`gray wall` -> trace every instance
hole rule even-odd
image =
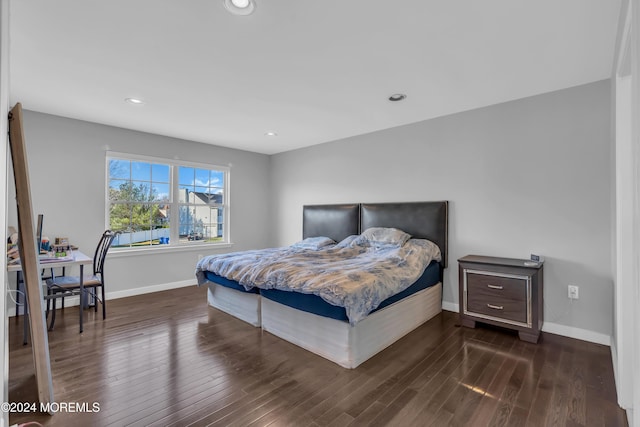
[[[29,158],[34,213],[44,213],[47,236],[64,235],[83,248],[93,248],[104,226],[105,149],[224,165],[231,163],[231,236],[236,250],[289,244],[301,238],[301,205],[318,203],[450,200],[450,266],[445,273],[444,301],[450,306],[457,303],[457,258],[471,253],[510,257],[528,257],[532,250],[545,256],[545,322],[612,335],[611,213],[610,209],[611,167],[609,82],[605,81],[271,156],[207,145],[26,111],[25,134]],[[191,280],[198,254],[213,252],[197,250],[148,255],[114,256],[108,260],[110,292],[122,292]],[[571,303],[566,294],[568,284],[580,285],[580,299]],[[15,223],[15,213],[10,212],[8,224]]]
[[[273,199],[273,244],[280,245],[292,243],[301,237],[301,209],[304,204],[352,202],[450,200],[450,265],[445,274],[444,301],[457,305],[457,259],[467,254],[525,258],[533,251],[545,256],[545,321],[610,335],[612,331],[611,217],[610,202],[611,181],[610,89],[608,80],[586,85],[298,150],[272,156],[271,186],[275,191]],[[572,302],[566,297],[569,283],[580,286],[580,299]]]
[[[269,200],[268,171],[270,159],[265,155],[213,146],[38,113],[25,111],[24,123],[25,141],[27,147],[34,214],[45,214],[44,230],[47,237],[66,236],[86,253],[92,253],[105,226],[105,150],[146,155],[227,166],[232,163],[230,172],[231,212],[230,219],[232,248],[218,251],[241,250],[268,246],[269,228],[268,206]],[[135,289],[195,280],[194,271],[199,254],[215,253],[210,249],[201,249],[147,254],[133,254],[126,256],[110,255],[107,261],[108,293],[134,293]],[[16,224],[15,204],[10,204],[9,224]],[[12,200],[15,189],[10,188],[9,200]]]

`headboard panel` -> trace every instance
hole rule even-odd
[[[423,238],[431,240],[440,247],[442,254],[442,268],[447,267],[448,253],[448,201],[443,201],[431,202],[374,203],[358,204],[308,205],[303,207],[303,238],[321,236],[329,237],[338,242],[350,235],[360,233],[370,227],[392,227],[400,229],[410,234],[416,238]]]
[[[373,203],[361,204],[361,232],[371,227],[392,227],[400,229],[410,234],[415,238],[422,238],[430,240],[437,244],[441,250],[443,267],[447,267],[448,241],[448,201],[439,201],[437,202],[414,202],[392,203]]]
[[[359,215],[360,209],[360,204],[337,204],[333,205],[312,205],[303,207],[303,238],[311,237],[324,236],[328,237],[338,242],[350,235],[358,235],[360,230],[359,223],[360,219]]]

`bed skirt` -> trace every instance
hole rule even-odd
[[[371,314],[354,326],[348,323],[298,310],[263,297],[260,307],[262,327],[264,330],[347,368],[354,368],[395,342],[402,337],[441,312],[442,283],[438,283]]]
[[[213,283],[208,284],[208,301],[209,305],[240,319],[256,327],[261,327],[261,296],[257,293],[243,292]]]

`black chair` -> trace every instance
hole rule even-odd
[[[95,252],[93,260],[93,275],[84,275],[83,282],[84,294],[80,295],[80,276],[62,276],[49,278],[46,282],[47,286],[47,299],[53,301],[52,308],[52,313],[49,330],[52,330],[55,322],[56,308],[56,299],[71,296],[78,295],[80,299],[80,305],[79,309],[83,310],[86,304],[90,295],[93,300],[94,311],[97,311],[97,302],[100,301],[102,308],[103,319],[106,319],[106,310],[104,270],[105,258],[115,236],[120,233],[106,230],[101,237]],[[102,293],[98,296],[98,287]],[[49,310],[49,306],[47,303],[47,317]]]
[[[17,274],[16,281],[15,315],[17,323],[19,314],[19,307],[23,306],[23,315],[24,319],[23,326],[23,345],[27,345],[29,332],[27,299],[25,294],[24,285],[24,281],[21,269],[15,273]],[[45,281],[50,278],[55,277],[55,273],[54,268],[49,269],[51,274],[49,277],[45,277],[45,273],[46,269],[43,268],[41,272],[41,280]],[[48,317],[50,306],[50,300],[47,298],[47,307],[46,312]],[[20,294],[25,295],[24,302],[20,302]],[[65,276],[66,267],[62,267],[62,275]],[[62,300],[62,307],[64,310],[64,297]]]

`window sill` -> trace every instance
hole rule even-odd
[[[113,248],[109,250],[108,254],[110,258],[117,258],[133,256],[142,256],[171,253],[184,252],[195,252],[210,251],[229,248],[233,247],[233,243],[202,243],[204,244],[166,245],[158,245],[150,247],[136,248]]]

